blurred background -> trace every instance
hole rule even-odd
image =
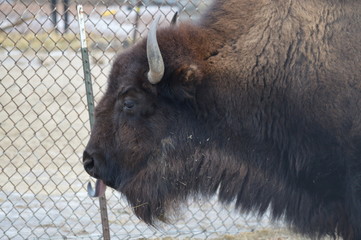
[[[85,21],[95,102],[97,102],[104,91],[108,74],[115,55],[146,36],[148,27],[154,17],[161,14],[161,25],[167,26],[176,12],[180,12],[178,22],[197,21],[201,13],[211,4],[211,0],[168,0],[118,1],[102,0],[76,1],[68,0],[34,1],[0,0],[0,239],[102,239],[102,227],[98,200],[89,198],[86,192],[87,181],[93,181],[83,169],[81,158],[90,133],[81,56],[78,24],[76,14],[76,4],[82,4],[85,12]],[[231,206],[220,206],[215,199],[194,198],[184,205],[174,217],[174,222],[169,225],[160,225],[157,229],[147,226],[136,218],[122,196],[109,188],[106,193],[108,207],[108,218],[111,239],[143,239],[147,238],[170,239],[204,239],[208,238],[229,239],[296,239],[296,235],[291,235],[283,229],[282,223],[270,223],[268,216],[260,218],[250,213],[240,213]]]

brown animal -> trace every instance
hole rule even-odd
[[[243,211],[258,211],[261,215],[269,208],[274,219],[282,217],[295,230],[310,237],[339,236],[345,239],[361,239],[361,0],[218,0],[200,22],[193,24],[184,23],[156,31],[154,23],[147,41],[142,41],[116,58],[109,77],[107,91],[96,108],[94,128],[84,154],[84,167],[91,176],[99,179],[97,188],[104,188],[104,183],[124,194],[134,208],[135,215],[153,225],[157,219],[164,220],[169,209],[191,195],[200,194],[209,196],[218,193],[219,200],[226,203],[235,201],[235,207]]]

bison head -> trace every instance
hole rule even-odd
[[[206,107],[198,105],[198,98],[208,98],[200,88],[204,75],[204,61],[212,55],[211,45],[208,41],[207,35],[200,30],[190,26],[172,26],[157,33],[158,41],[156,35],[157,20],[150,29],[147,41],[143,41],[118,56],[114,62],[110,75],[106,92],[95,109],[95,121],[89,142],[84,152],[83,159],[85,170],[93,177],[99,179],[97,188],[104,188],[103,183],[125,194],[138,217],[149,223],[153,223],[154,218],[164,219],[164,211],[181,198],[185,197],[191,191],[195,190],[197,172],[204,161],[203,150],[208,148],[212,138],[211,134],[205,134],[204,127],[212,120],[206,117],[206,112],[198,109]],[[198,44],[190,44],[190,39],[196,37],[200,40]],[[183,192],[182,196],[178,196],[179,192]]]

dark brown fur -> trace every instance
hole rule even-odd
[[[107,91],[96,108],[95,125],[83,158],[92,158],[95,166],[85,166],[88,172],[124,194],[140,218],[152,225],[156,219],[165,220],[167,210],[188,197],[197,194],[212,195],[219,191],[219,200],[226,203],[235,200],[237,208],[243,211],[258,211],[261,215],[269,208],[274,219],[283,217],[295,231],[317,238],[325,235],[340,236],[346,239],[361,239],[361,1],[333,0],[263,0],[255,1],[237,0],[217,1],[197,25],[182,24],[159,30],[157,36],[165,64],[165,75],[159,84],[153,85],[148,82],[146,76],[148,69],[145,41],[140,42],[127,51],[119,55],[115,61],[109,79]]]

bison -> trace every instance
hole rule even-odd
[[[86,172],[98,179],[96,196],[102,194],[106,185],[117,190],[126,196],[136,215],[149,224],[156,224],[158,220],[166,221],[170,210],[188,197],[196,195],[210,196],[216,194],[222,203],[233,203],[241,211],[255,211],[263,215],[268,209],[274,219],[282,218],[295,231],[314,238],[326,236],[347,239],[361,239],[361,0],[217,0],[197,23],[180,23],[157,30],[157,20],[153,22],[147,39],[139,42],[116,57],[111,70],[105,94],[96,106],[94,127],[83,155],[83,161]]]

